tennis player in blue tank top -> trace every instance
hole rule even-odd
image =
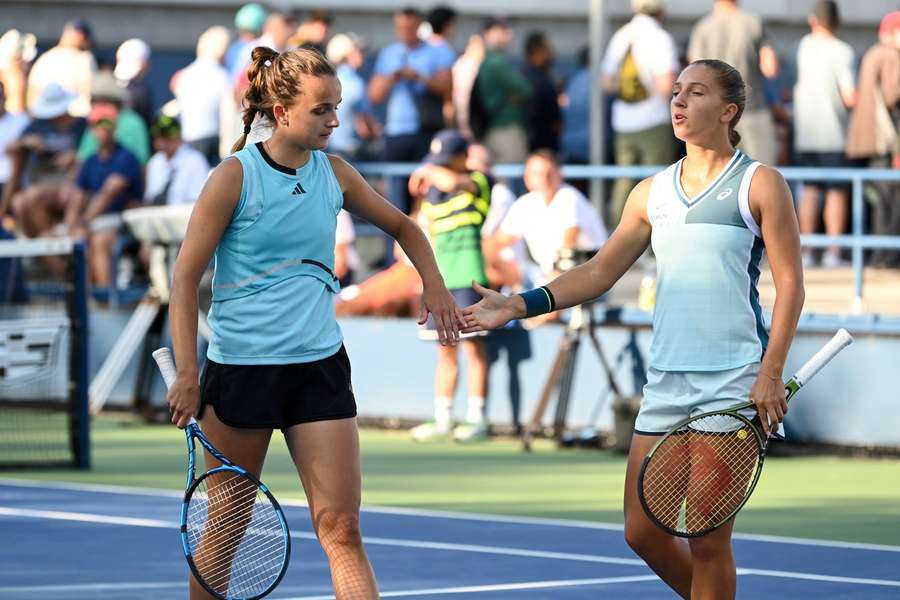
[[[428,242],[420,228],[378,194],[343,160],[323,152],[337,123],[336,109],[341,100],[341,88],[333,66],[315,51],[303,49],[280,54],[269,48],[255,48],[248,74],[250,85],[245,98],[244,133],[233,152],[211,175],[196,204],[175,269],[169,307],[178,378],[167,395],[173,423],[183,428],[195,414],[212,443],[233,461],[259,477],[273,429],[282,429],[308,500],[313,525],[330,564],[336,598],[364,600],[378,598],[377,583],[363,547],[359,524],[361,477],[355,403],[350,378],[350,365],[335,316],[333,295],[340,290],[333,272],[336,218],[343,207],[395,237],[418,270],[424,286],[422,324],[430,312],[435,319],[441,344],[456,344],[464,317],[443,282]],[[213,256],[216,260],[209,320],[213,333],[202,378],[198,378],[197,343],[197,289],[200,278]],[[259,112],[274,123],[274,132],[268,140],[243,147],[252,122]],[[191,599],[210,598],[191,577]],[[207,455],[207,469],[217,464]]]
[[[731,546],[733,521],[704,536],[686,540],[672,536],[652,523],[640,506],[636,481],[642,461],[662,434],[686,417],[752,400],[766,432],[775,431],[787,411],[781,373],[804,300],[798,226],[789,189],[778,171],[759,164],[735,149],[740,139],[735,129],[746,103],[745,87],[738,70],[719,60],[698,60],[689,65],[675,81],[671,105],[674,134],[686,143],[687,157],[662,172],[639,183],[630,194],[619,226],[594,258],[541,288],[510,297],[476,286],[483,299],[465,310],[466,332],[499,327],[509,320],[582,304],[607,292],[652,243],[657,262],[658,287],[647,385],[633,436],[626,474],[624,508],[626,541],[673,590],[685,598],[719,600],[736,596],[736,572]],[[765,249],[777,292],[769,332],[764,327],[756,287],[761,256]]]

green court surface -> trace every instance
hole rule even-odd
[[[438,510],[585,520],[620,524],[625,457],[598,450],[558,450],[548,442],[538,443],[533,453],[523,453],[517,440],[500,438],[482,444],[461,446],[448,441],[417,445],[399,431],[363,430],[362,439],[364,478],[363,504]],[[829,456],[798,457],[768,457],[757,491],[737,519],[738,532],[900,545],[900,459],[848,458]],[[173,426],[147,425],[104,417],[93,419],[93,470],[83,472],[68,470],[24,470],[0,471],[0,477],[92,483],[182,490],[186,457],[184,435]],[[301,487],[280,435],[275,434],[263,478],[278,497],[303,499]]]

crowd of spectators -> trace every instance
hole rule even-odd
[[[407,7],[394,14],[394,41],[377,50],[355,32],[333,32],[332,16],[326,11],[288,12],[250,2],[237,10],[232,27],[212,26],[198,37],[194,59],[171,75],[167,89],[154,88],[147,77],[153,67],[153,49],[138,37],[122,41],[109,61],[96,50],[91,25],[82,19],[68,22],[54,46],[40,53],[34,36],[12,28],[0,38],[0,212],[5,227],[19,235],[95,235],[95,219],[148,203],[189,203],[195,199],[208,171],[227,155],[242,129],[240,100],[247,86],[246,69],[252,47],[265,44],[279,51],[301,46],[317,48],[335,64],[342,87],[341,122],[329,149],[352,161],[422,162],[437,131],[457,130],[492,163],[517,163],[580,164],[589,162],[591,92],[598,85],[609,101],[610,162],[621,165],[666,165],[678,159],[682,151],[669,125],[668,99],[675,76],[690,59],[719,58],[739,68],[748,85],[747,107],[741,119],[742,150],[765,163],[819,167],[865,166],[891,168],[897,166],[897,125],[900,114],[900,13],[885,15],[873,47],[860,58],[841,37],[840,16],[834,0],[810,1],[809,28],[793,55],[777,54],[761,18],[743,10],[737,0],[713,0],[711,12],[696,23],[687,38],[678,39],[666,28],[664,0],[632,0],[633,18],[612,33],[599,67],[600,81],[593,81],[585,49],[567,62],[556,59],[552,36],[543,30],[516,31],[514,22],[498,16],[489,18],[466,40],[457,39],[457,13],[443,5],[424,13]],[[848,184],[807,180],[795,188],[802,233],[845,234],[850,218]],[[874,234],[900,234],[900,216],[894,183],[877,183],[866,186],[867,220]],[[620,179],[611,188],[598,221],[614,228],[633,181]],[[383,188],[386,197],[405,213],[419,208],[405,177],[389,177]],[[838,266],[846,263],[840,247],[804,252],[806,265]],[[529,192],[509,212],[510,223],[497,224],[497,231],[523,235],[529,224],[517,217],[536,192]],[[900,266],[900,252],[886,250],[873,253],[869,261],[880,266]],[[580,190],[564,185],[547,207],[554,206]],[[504,183],[517,194],[533,188],[526,179]],[[71,208],[76,188],[87,196],[81,211]],[[376,262],[384,268],[395,262],[390,248]],[[102,269],[95,271],[96,285],[111,283]],[[596,210],[579,198],[577,215]],[[546,272],[545,250],[531,255]],[[125,161],[107,158],[129,155],[129,173],[120,172]],[[253,123],[264,135],[267,123]]]

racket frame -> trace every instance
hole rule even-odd
[[[643,460],[639,471],[637,484],[639,500],[645,513],[653,523],[671,535],[683,538],[690,538],[703,536],[725,524],[739,512],[750,498],[759,480],[765,457],[769,438],[762,431],[759,415],[755,415],[752,420],[740,413],[755,406],[754,402],[746,402],[723,410],[713,411],[685,418],[672,427],[657,441]],[[644,481],[647,468],[654,454],[670,436],[681,434],[681,430],[692,422],[718,415],[728,415],[744,421],[757,438],[758,460],[753,478],[741,503],[725,518],[715,525],[698,532],[687,532],[674,529],[662,523],[651,511],[644,495]],[[840,328],[835,335],[806,362],[784,385],[786,403],[790,401],[802,387],[844,348],[853,342],[853,338],[846,329]]]
[[[189,423],[184,429],[188,451],[188,461],[186,489],[183,499],[180,521],[180,537],[185,558],[194,577],[207,592],[222,600],[258,600],[266,596],[276,588],[285,575],[290,561],[291,551],[291,540],[289,528],[281,506],[265,484],[245,469],[235,464],[214,447],[205,435],[196,419],[192,416]],[[268,588],[258,594],[241,598],[228,598],[210,587],[199,572],[192,555],[188,536],[187,527],[190,500],[200,483],[208,477],[226,471],[233,472],[249,480],[263,493],[275,509],[275,513],[280,523],[285,542],[284,555],[280,572]],[[175,372],[171,351],[167,348],[160,348],[152,353],[168,388],[174,380]],[[194,440],[198,440],[205,450],[222,464],[196,477],[196,450]]]
[[[181,510],[180,535],[185,558],[195,578],[207,592],[223,600],[258,600],[272,592],[279,584],[285,575],[290,561],[291,549],[291,540],[288,525],[281,506],[265,484],[243,468],[233,463],[213,446],[203,433],[198,423],[192,418],[185,431],[188,448],[188,468],[186,489]],[[190,547],[188,531],[188,520],[190,500],[199,485],[208,477],[226,471],[235,473],[249,480],[263,493],[272,505],[281,525],[285,543],[284,555],[280,572],[268,588],[258,594],[239,599],[228,598],[210,587],[200,573],[195,563]],[[196,463],[195,439],[222,465],[206,471],[200,477],[195,477]]]

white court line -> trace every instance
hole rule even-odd
[[[544,551],[479,545],[435,542],[375,537],[364,537],[364,542],[369,545],[377,545],[434,550],[477,553],[536,558],[636,566],[644,566],[644,562],[638,559],[582,554]],[[177,529],[181,526],[179,522],[151,519],[139,519],[127,517],[70,512],[12,508],[0,506],[0,516],[36,518],[155,528]],[[311,532],[299,532],[295,531],[290,533],[292,538],[316,540],[316,535]]]
[[[849,584],[900,587],[900,581],[885,580],[879,579],[845,577],[813,574],[797,572],[760,569],[738,569],[738,575],[755,575],[780,578],[806,580],[822,582],[847,583]]]
[[[374,545],[466,552],[584,562],[626,565],[631,566],[644,566],[642,560],[594,555],[552,552],[512,548],[409,540],[373,537],[363,537],[364,543]],[[144,519],[82,513],[11,508],[0,506],[0,515],[88,522],[90,523],[113,524],[157,528],[178,529],[179,523],[160,520]],[[759,569],[739,568],[738,575],[754,575],[827,582],[896,587],[900,587],[900,581],[880,579],[868,579],[809,573]],[[316,540],[315,534],[308,532],[293,532],[291,538]]]
[[[586,521],[469,513],[423,509],[414,509],[372,506],[366,506],[361,510],[366,513],[397,515],[517,524],[554,526],[558,527],[597,530],[623,531],[623,524]],[[182,492],[152,488],[129,487],[100,484],[83,484],[67,482],[50,482],[0,477],[0,485],[85,491],[184,498]],[[789,544],[846,549],[891,552],[900,553],[900,546],[859,542],[740,533],[733,533],[733,539],[780,544]],[[309,505],[303,501],[289,499],[279,500],[280,505],[305,508]]]
[[[543,581],[473,586],[455,587],[381,592],[380,597],[398,597],[488,592],[515,590],[522,590],[543,589],[579,586],[637,582],[659,580],[655,575],[641,575],[637,576],[614,577],[604,578]],[[285,598],[279,600],[334,600],[335,595],[323,595],[319,596],[306,596]]]

